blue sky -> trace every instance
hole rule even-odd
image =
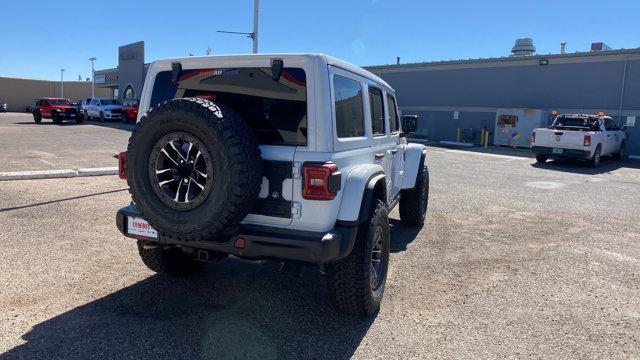
[[[533,37],[539,54],[558,53],[560,41],[566,41],[569,52],[588,50],[591,42],[603,41],[614,48],[640,48],[640,0],[583,1],[517,0],[452,1],[428,0],[344,0],[340,1],[262,0],[260,6],[260,52],[323,52],[360,65],[395,63],[395,56],[401,56],[403,62],[506,56],[516,38],[526,36]],[[90,76],[90,56],[97,56],[96,69],[117,66],[117,46],[141,40],[146,42],[146,62],[162,58],[204,54],[207,47],[211,47],[214,54],[247,53],[251,52],[251,40],[238,35],[217,34],[215,30],[252,31],[252,0],[210,1],[195,0],[179,2],[173,1],[23,1],[4,1],[0,13],[0,75],[59,80],[61,68],[66,68],[65,79]]]

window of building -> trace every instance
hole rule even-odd
[[[335,100],[335,114],[337,134],[339,138],[357,137],[364,136],[364,120],[363,107],[362,88],[359,82],[349,78],[338,75],[335,75],[333,81],[333,88]]]
[[[378,89],[373,87],[369,87],[369,95],[371,111],[371,116],[373,135],[385,135],[385,122],[384,115],[383,98],[382,91]]]
[[[517,122],[518,120],[518,116],[514,115],[500,115],[498,118],[498,125],[504,126],[506,125],[510,126],[514,126]]]
[[[399,123],[395,99],[392,94],[387,94],[387,105],[389,110],[389,114],[390,132],[394,133],[398,131],[399,129],[398,125]]]
[[[135,97],[135,92],[132,86],[133,85],[127,85],[124,91],[123,95],[123,99],[134,99]]]

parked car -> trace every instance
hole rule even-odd
[[[42,98],[37,103],[32,112],[35,123],[39,124],[43,118],[48,119],[52,119],[55,124],[62,124],[64,120],[74,119],[78,123],[83,123],[83,117],[79,114],[77,109],[68,99],[58,98]]]
[[[25,107],[25,111],[29,113],[32,113],[35,108],[36,108],[38,104],[41,99],[42,98],[35,98],[33,103],[32,105],[28,105]]]
[[[0,112],[7,112],[7,110],[8,106],[7,103],[0,100]]]
[[[384,292],[388,268],[390,245],[389,212],[398,204],[402,224],[419,227],[424,224],[428,201],[429,177],[426,161],[426,148],[420,144],[406,144],[405,133],[415,130],[415,121],[409,121],[401,130],[395,92],[386,82],[364,69],[328,56],[310,55],[255,55],[173,59],[153,62],[150,66],[145,89],[155,89],[143,95],[139,106],[145,111],[130,139],[126,153],[119,154],[120,176],[127,179],[134,203],[117,211],[117,226],[124,235],[138,240],[138,249],[143,262],[152,270],[161,274],[184,275],[200,269],[203,261],[224,259],[228,254],[247,259],[263,259],[320,265],[327,277],[328,292],[335,307],[349,314],[370,315],[378,311]]]
[[[88,118],[93,119],[97,118],[102,122],[109,120],[122,120],[124,115],[123,112],[123,107],[121,103],[116,99],[95,98],[90,101],[89,105],[86,105],[85,108],[86,114]]]
[[[556,117],[549,128],[539,128],[532,131],[531,150],[536,157],[536,161],[542,163],[548,159],[567,158],[577,159],[586,161],[593,167],[599,166],[602,157],[611,155],[618,159],[626,158],[626,147],[627,135],[622,127],[618,127],[612,118],[602,113],[598,115],[580,114],[564,114]]]
[[[138,115],[139,101],[134,99],[127,99],[123,100],[124,122],[135,121],[137,120]]]
[[[91,98],[87,98],[85,99],[81,99],[79,102],[79,110],[80,112],[86,120],[88,118],[87,109],[91,101]]]

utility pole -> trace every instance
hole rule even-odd
[[[94,66],[94,62],[96,61],[96,57],[91,57],[89,60],[91,61],[92,71],[92,75],[91,79],[92,83],[92,96],[91,94],[92,100],[95,96],[95,78],[94,71],[95,73]]]
[[[64,98],[64,89],[63,76],[65,69],[61,69],[61,98]]]
[[[250,36],[253,41],[253,53],[256,54],[258,53],[258,38],[259,16],[259,0],[254,0],[253,24],[253,31],[250,35],[252,36]]]
[[[252,39],[253,45],[253,54],[258,54],[258,36],[259,14],[259,0],[254,0],[253,19],[253,31],[249,33],[245,32],[227,31],[219,30],[216,32],[220,33],[235,34],[246,35],[247,37]]]

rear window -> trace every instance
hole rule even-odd
[[[598,126],[598,122],[596,118],[578,117],[569,117],[561,116],[556,118],[551,127],[553,129],[582,129],[597,130]]]
[[[171,81],[171,71],[164,71],[157,74],[152,93],[150,107],[173,98],[196,97],[218,102],[229,107],[238,113],[249,125],[253,130],[259,143],[277,145],[307,145],[307,113],[306,74],[302,68],[284,68],[278,81],[273,81],[270,67],[265,68],[235,68],[183,70],[176,86]]]

